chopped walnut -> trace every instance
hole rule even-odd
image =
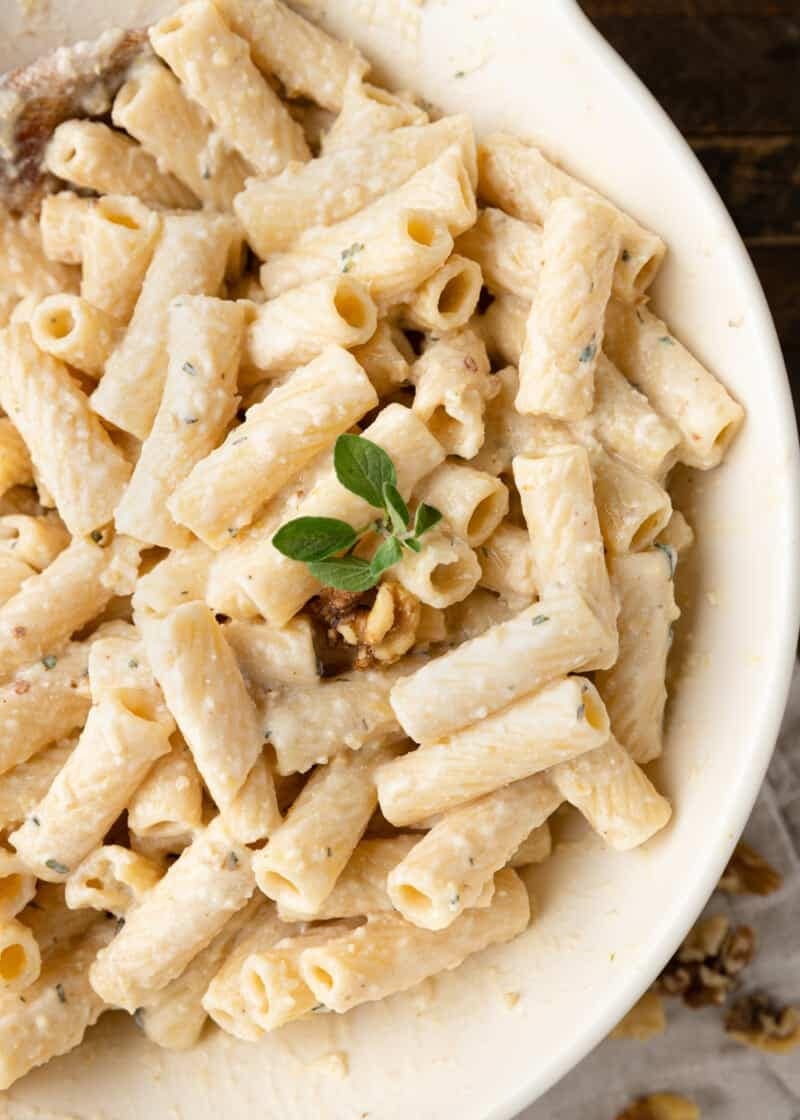
[[[420,620],[421,607],[418,599],[396,582],[387,580],[382,583],[377,592],[351,593],[324,588],[313,604],[313,613],[327,628],[327,640],[333,644],[340,642],[355,648],[355,669],[366,669],[378,664],[386,666],[395,662],[407,652],[414,643]]]
[[[664,1032],[666,1028],[666,1020],[663,1003],[660,994],[654,990],[649,990],[641,998],[620,1021],[609,1037],[616,1039],[632,1039],[640,1041],[645,1041]]]
[[[739,842],[718,884],[720,890],[734,894],[753,894],[766,896],[780,889],[783,883],[783,877],[752,848],[743,842]]]
[[[657,1093],[637,1100],[624,1111],[618,1115],[617,1120],[700,1120],[700,1111],[694,1102],[685,1097],[670,1093]]]
[[[786,1053],[800,1045],[800,1010],[792,1006],[778,1007],[766,995],[758,993],[738,1000],[731,1008],[725,1020],[726,1031],[738,1041],[767,1052],[776,1053]]]
[[[749,926],[730,927],[727,917],[719,915],[698,921],[661,975],[658,982],[658,990],[664,994],[681,996],[689,1007],[700,1007],[712,1004],[721,1005],[738,982],[738,976],[754,957],[756,948],[755,935]]]

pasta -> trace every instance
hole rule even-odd
[[[674,811],[643,767],[663,754],[677,566],[695,534],[670,497],[673,466],[708,470],[719,465],[745,419],[741,405],[678,340],[650,303],[649,290],[667,250],[658,235],[515,136],[491,133],[478,145],[469,115],[443,115],[409,91],[390,92],[369,80],[370,61],[280,0],[186,0],[142,35],[143,46],[110,90],[55,126],[45,148],[40,211],[0,217],[0,1090],[76,1044],[107,1007],[127,1011],[152,1043],[176,1051],[194,1046],[208,1022],[251,1043],[286,1024],[388,997],[524,932],[532,913],[528,887],[514,870],[547,860],[564,833],[548,821],[578,814],[607,847],[621,852],[650,842]],[[557,856],[544,905],[559,906]]]
[[[80,536],[99,528],[112,519],[114,509],[130,474],[130,467],[90,409],[86,397],[61,361],[40,351],[35,344],[30,328],[24,323],[7,327],[0,346],[3,357],[0,378],[0,401],[22,435],[37,471],[54,501],[62,520],[73,535]]]
[[[242,424],[233,430],[222,445],[197,464],[167,503],[174,517],[216,550],[252,522],[260,507],[317,455],[331,446],[337,435],[345,431],[378,401],[371,384],[355,360],[339,347],[331,347],[276,387],[262,403],[251,406]]]

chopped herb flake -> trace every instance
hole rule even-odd
[[[66,1004],[67,1000],[66,994],[63,985],[60,983],[56,983],[55,988],[56,993],[60,1003]]]
[[[54,655],[47,655],[42,658],[42,663],[46,670],[51,670],[56,667],[57,661],[57,657]]]
[[[627,263],[631,258],[631,254],[627,249],[623,249],[621,255],[621,259],[623,263]]]
[[[184,417],[184,422],[188,425],[192,425],[198,422],[199,418],[192,416]]]
[[[542,614],[535,616],[532,620],[532,625],[537,626],[549,621],[549,616],[541,615]]]
[[[101,530],[95,530],[92,531],[90,535],[92,540],[97,543],[101,542],[103,538],[103,534]]]
[[[331,847],[327,845],[326,850],[326,858],[331,858],[333,853]]]
[[[182,365],[182,370],[186,373],[191,376],[195,376],[197,371],[195,366],[189,361],[185,361]]]
[[[122,929],[125,924],[126,920],[124,916],[119,916],[116,920],[116,932],[118,932]]]
[[[239,864],[239,859],[237,855],[234,851],[230,851],[226,856],[225,865],[227,869],[234,870]]]
[[[51,858],[45,861],[45,866],[59,875],[65,875],[69,874],[69,868],[54,858]]]
[[[668,336],[663,336],[659,338],[659,342],[665,345],[672,346],[676,346],[675,340]]]
[[[40,827],[41,822],[40,821],[39,817],[36,815],[32,815],[32,817],[30,818],[32,822],[36,827]]]
[[[579,359],[580,363],[584,364],[590,362],[595,357],[597,350],[597,346],[594,337],[584,348],[581,352]]]
[[[130,658],[128,662],[128,666],[130,669],[134,669],[138,668],[139,664],[138,660],[134,658]]]
[[[231,446],[236,446],[241,444],[247,441],[248,436],[242,436],[238,438],[231,441]]]
[[[355,242],[341,252],[341,272],[346,273],[350,271],[354,265],[354,257],[365,248],[365,244],[361,242]]]
[[[459,906],[460,900],[460,896],[457,892],[450,898],[449,903],[450,907],[454,909]]]
[[[576,711],[576,717],[579,721],[584,719],[585,715],[585,704],[581,703],[578,707]]]
[[[454,75],[455,78],[458,79],[464,78],[466,75],[466,71],[462,69],[455,72]]]

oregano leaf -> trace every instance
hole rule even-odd
[[[373,570],[369,561],[356,557],[343,557],[308,563],[309,572],[321,583],[339,590],[358,592],[370,589],[377,583],[378,577]]]
[[[376,444],[364,437],[350,434],[343,434],[337,438],[334,449],[334,465],[337,478],[344,487],[364,499],[372,506],[379,509],[384,507],[384,483],[396,486],[397,479],[394,464],[386,452]]]
[[[318,517],[302,517],[291,521],[280,528],[272,539],[273,546],[284,555],[292,559],[303,562],[322,561],[336,553],[350,548],[357,541],[357,534],[349,524],[338,519]]]

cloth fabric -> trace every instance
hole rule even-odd
[[[692,1098],[700,1109],[702,1120],[800,1120],[800,1048],[783,1055],[768,1054],[729,1039],[723,1028],[725,1008],[709,1007],[697,1011],[686,1007],[679,999],[666,998],[667,1032],[646,1042],[607,1039],[545,1096],[518,1116],[518,1120],[614,1120],[635,1098],[657,1092],[674,1092]],[[741,985],[732,998],[762,990],[782,1004],[800,1005],[800,669],[797,665],[775,755],[743,838],[784,876],[783,889],[765,898],[714,893],[703,913],[728,915],[732,922],[752,925],[757,937],[758,953],[742,975]]]

